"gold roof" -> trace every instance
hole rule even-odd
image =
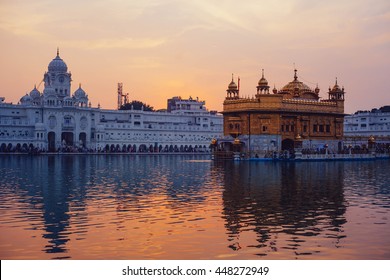
[[[281,91],[285,91],[290,92],[290,91],[293,93],[297,87],[299,90],[300,91],[313,91],[311,88],[302,82],[298,80],[297,74],[297,70],[295,68],[294,73],[295,71],[294,80],[291,82],[290,82],[281,89]]]
[[[264,69],[262,69],[262,76],[258,83],[259,86],[268,86],[268,81],[265,79],[264,74]]]
[[[290,94],[293,96],[297,97],[301,97],[313,99],[319,99],[318,94],[319,90],[315,91],[308,86],[302,82],[298,80],[297,74],[297,70],[295,68],[294,80],[290,82],[281,89],[278,93],[285,94]]]
[[[229,85],[228,86],[228,90],[237,90],[238,88],[237,84],[234,82],[234,78],[232,73],[232,79]]]
[[[342,92],[342,90],[339,86],[337,81],[337,77],[336,80],[335,84],[332,89],[331,92]]]
[[[238,89],[238,87],[234,81],[232,80],[228,87],[229,90],[234,90]]]

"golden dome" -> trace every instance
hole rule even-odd
[[[281,89],[281,91],[291,92],[292,93],[297,89],[300,91],[312,91],[312,89],[308,86],[302,82],[299,81],[297,75],[297,71],[295,68],[294,73],[295,71],[294,80],[291,82],[290,82]]]
[[[228,91],[231,90],[236,91],[234,90],[238,90],[238,86],[237,85],[234,81],[234,76],[232,73],[232,79],[229,85],[228,86]]]
[[[315,93],[318,94],[319,94],[320,90],[319,86],[318,88],[318,83],[315,89]]]
[[[295,68],[294,80],[290,82],[282,88],[279,92],[279,93],[284,94],[289,94],[292,96],[296,97],[300,97],[308,99],[316,99],[318,100],[319,96],[318,98],[319,89],[314,91],[308,86],[302,82],[298,80],[297,74],[297,70]]]
[[[238,87],[234,81],[232,80],[228,87],[229,90],[237,90],[238,88]]]
[[[211,141],[211,145],[216,145],[217,143],[217,141],[214,137]]]
[[[292,92],[294,92],[296,88],[297,89],[300,91],[312,91],[310,87],[309,87],[305,84],[303,82],[297,81],[294,80],[286,85],[281,89],[281,91]]]
[[[276,94],[277,94],[278,91],[277,90],[274,84],[273,93]]]
[[[332,89],[331,92],[342,92],[342,90],[339,86],[337,81],[337,77],[336,80],[335,84]]]
[[[264,77],[264,69],[262,69],[262,76],[258,83],[259,86],[268,86],[268,82]]]

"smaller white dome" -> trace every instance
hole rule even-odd
[[[34,88],[30,93],[30,97],[33,99],[37,99],[41,97],[41,94],[37,89],[35,85]]]
[[[32,98],[27,94],[23,96],[20,100],[21,103],[24,104],[30,103],[32,100]]]
[[[81,84],[80,84],[78,89],[74,92],[74,97],[77,99],[81,99],[86,97],[86,95],[85,91],[81,88]]]

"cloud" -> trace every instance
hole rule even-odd
[[[66,45],[79,48],[86,49],[145,49],[154,48],[164,44],[166,40],[162,38],[109,38],[105,39],[88,40],[66,41]]]

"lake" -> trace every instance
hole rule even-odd
[[[383,259],[390,259],[390,160],[317,162],[213,162],[208,155],[42,155],[38,156],[18,155],[0,155],[0,255],[1,259],[177,259]]]

